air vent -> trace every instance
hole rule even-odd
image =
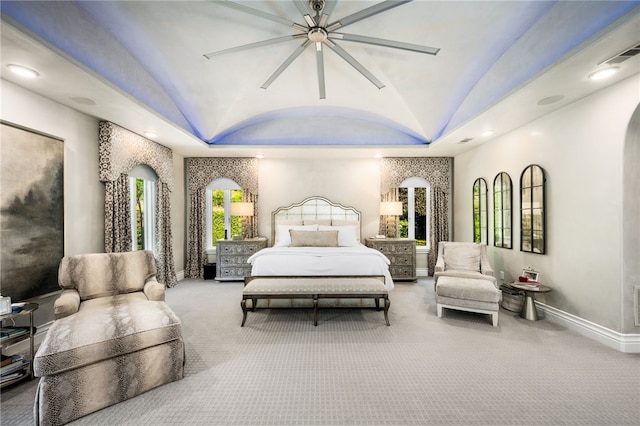
[[[474,138],[466,138],[458,142],[460,144],[464,144],[469,142]]]
[[[598,65],[606,64],[609,65],[613,65],[618,64],[640,53],[640,44],[636,44],[638,45],[633,46],[605,61]]]

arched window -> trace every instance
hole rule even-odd
[[[504,172],[500,172],[494,180],[494,200],[493,204],[494,210],[494,246],[504,248],[512,248],[512,182],[510,176]]]
[[[520,179],[521,207],[521,251],[541,254],[545,254],[545,210],[544,206],[545,198],[545,176],[544,171],[539,165],[529,165],[523,172]]]
[[[156,217],[156,188],[157,176],[154,170],[146,165],[142,164],[133,168],[129,173],[131,205],[131,220],[132,250],[152,250],[155,254]]]
[[[477,178],[473,185],[473,228],[474,242],[479,243],[488,244],[488,222],[487,199],[487,182],[482,178]]]
[[[232,216],[231,213],[231,202],[242,201],[242,190],[238,184],[232,180],[227,178],[218,178],[211,182],[206,188],[206,236],[207,234],[206,246],[209,248],[215,247],[216,240],[230,238],[234,235],[241,235],[241,218]]]
[[[399,186],[399,200],[403,205],[403,214],[399,219],[399,233],[401,238],[416,239],[416,246],[429,246],[429,191],[430,183],[424,179],[419,177],[410,177],[403,181]]]

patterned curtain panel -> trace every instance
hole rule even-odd
[[[449,241],[448,209],[451,177],[452,171],[452,158],[446,157],[421,157],[419,158],[383,158],[381,165],[381,193],[383,198],[397,189],[404,180],[411,177],[421,177],[430,183],[431,189],[430,240],[430,250],[428,260],[428,270],[432,276],[437,256],[437,249],[439,241]]]
[[[173,255],[173,247],[171,227],[170,200],[171,192],[166,183],[159,181],[156,202],[156,241],[158,270],[157,273],[157,280],[169,287],[174,287],[177,283],[177,275],[176,277]]]
[[[254,215],[250,217],[245,218],[243,225],[243,233],[245,238],[254,238],[258,236],[257,226],[258,208],[258,195],[251,193],[249,189],[243,189],[242,200],[244,202],[249,202],[253,203],[254,209]]]
[[[187,253],[185,272],[185,278],[203,278],[203,273],[204,265],[207,261],[205,250],[206,238],[206,228],[205,215],[206,211],[205,188],[190,192],[189,198],[189,207],[187,236],[188,240]]]
[[[433,275],[437,258],[438,245],[440,241],[449,241],[448,210],[448,193],[435,186],[431,186],[431,204],[430,227],[430,250],[428,256],[428,272]]]
[[[130,210],[129,177],[125,174],[121,174],[119,178],[113,181],[105,182],[105,253],[132,251],[131,219]]]
[[[243,190],[243,201],[254,201],[254,216],[245,222],[249,227],[247,235],[251,237],[258,235],[257,224],[258,162],[257,158],[187,158],[186,165],[189,209],[187,236],[187,253],[185,273],[185,278],[202,278],[206,261],[206,205],[205,198],[206,188],[209,183],[218,178],[228,178],[237,183]]]
[[[170,212],[170,196],[173,180],[173,155],[170,149],[151,141],[110,122],[99,122],[99,178],[105,185],[105,252],[132,251],[132,245],[128,173],[135,166],[145,164],[152,168],[158,176],[157,188],[158,192],[156,207],[156,252],[158,267],[157,280],[169,287],[174,286],[177,282],[173,254]]]

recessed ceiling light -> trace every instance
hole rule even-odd
[[[494,134],[494,130],[489,129],[481,132],[481,136],[486,137],[490,136]]]
[[[588,76],[590,80],[600,80],[608,78],[618,72],[619,68],[620,67],[614,66],[610,67],[609,67],[598,70],[595,71]]]
[[[152,139],[157,137],[157,134],[152,132],[146,131],[148,132],[144,132],[144,135],[147,137]]]
[[[35,78],[39,76],[38,72],[32,69],[22,66],[14,64],[9,64],[7,67],[14,73],[20,76],[27,78]]]
[[[264,154],[258,153],[260,154],[256,154],[256,158],[259,159],[263,158],[264,156]]]
[[[379,159],[383,158],[383,155],[379,153],[375,155],[375,158]]]
[[[558,102],[563,99],[564,99],[564,95],[552,95],[554,96],[549,96],[539,100],[536,105],[542,106],[552,104]]]
[[[71,97],[70,99],[75,102],[79,104],[85,105],[92,106],[96,105],[96,102],[93,100],[89,98],[83,97]]]

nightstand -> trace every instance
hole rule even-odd
[[[216,244],[216,280],[221,281],[242,281],[245,276],[249,276],[251,272],[251,265],[246,261],[251,255],[267,246],[267,240],[263,237],[240,240],[218,240]]]
[[[416,242],[414,239],[396,238],[365,238],[365,245],[381,252],[389,259],[390,263],[389,270],[393,279],[399,281],[413,281],[417,279],[416,272]]]

